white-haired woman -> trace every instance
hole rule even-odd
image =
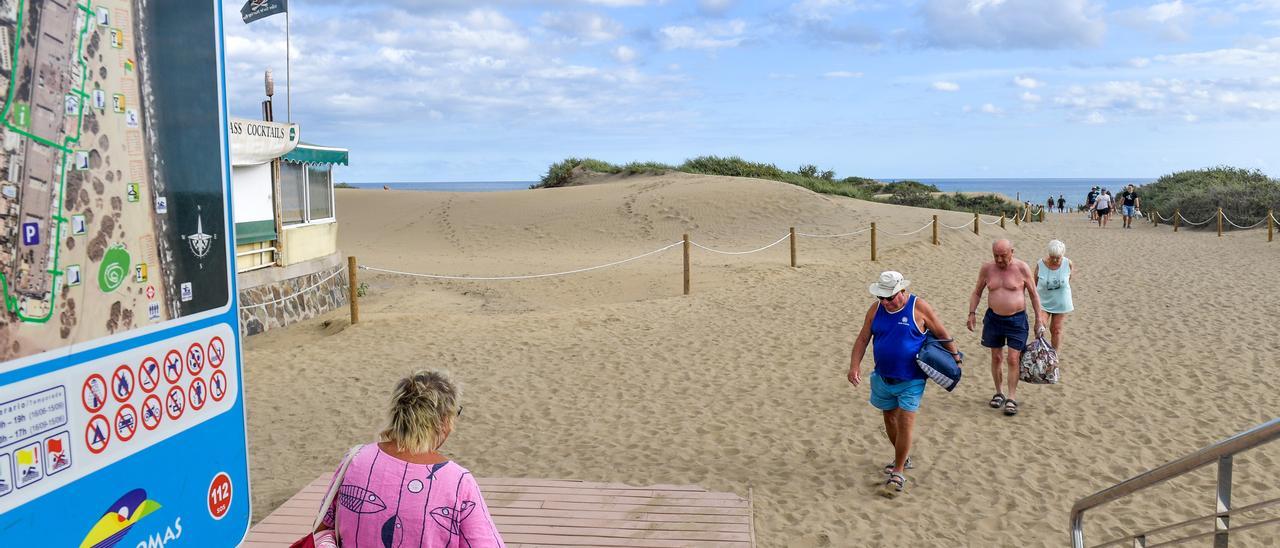
[[[454,428],[456,419],[462,412],[459,389],[443,372],[419,371],[402,379],[397,383],[392,397],[389,424],[380,434],[381,442],[362,446],[355,454],[342,477],[334,477],[340,484],[333,506],[325,517],[322,528],[328,536],[336,528],[342,547],[453,547],[488,548],[504,546],[475,480],[469,471],[438,452]],[[317,534],[317,546],[324,546],[333,540]]]
[[[1036,263],[1035,274],[1042,308],[1049,316],[1050,343],[1056,349],[1060,349],[1062,334],[1067,314],[1073,311],[1073,303],[1070,282],[1075,269],[1074,263],[1065,257],[1066,245],[1062,242],[1055,239],[1048,244],[1048,255]]]

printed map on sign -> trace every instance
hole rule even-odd
[[[220,307],[228,302],[221,164],[207,152],[218,148],[218,134],[186,133],[175,139],[175,132],[200,114],[179,105],[201,102],[167,82],[181,82],[182,66],[154,65],[145,49],[148,16],[128,0],[11,0],[0,3],[0,88],[5,92],[0,124],[0,290],[3,294],[0,327],[0,361],[6,361],[118,334]]]

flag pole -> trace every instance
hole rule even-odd
[[[291,89],[290,54],[290,46],[289,37],[290,33],[289,12],[286,8],[285,14],[286,16],[286,84],[287,118],[287,122],[291,123]]]

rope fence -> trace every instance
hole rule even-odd
[[[241,306],[239,310],[250,310],[261,307],[282,303],[305,294],[321,286],[344,272],[340,267],[327,277],[320,281],[306,288],[277,299],[271,301],[245,306]]]
[[[1204,226],[1216,220],[1218,237],[1222,237],[1226,224],[1239,230],[1249,230],[1257,228],[1265,224],[1267,225],[1267,241],[1271,243],[1274,239],[1275,226],[1280,223],[1280,218],[1276,217],[1274,210],[1269,209],[1262,219],[1249,226],[1243,226],[1230,219],[1219,206],[1215,215],[1201,222],[1194,222],[1182,215],[1179,209],[1175,209],[1173,215],[1169,217],[1160,214],[1158,210],[1153,210],[1147,217],[1154,226],[1159,226],[1160,222],[1171,223],[1173,227],[1173,231],[1177,232],[1182,224],[1194,227]]]

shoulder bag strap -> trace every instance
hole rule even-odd
[[[356,455],[363,447],[363,445],[355,445],[348,451],[340,465],[336,475],[327,492],[318,513],[313,522],[313,532],[319,529],[329,508],[333,506],[337,493],[343,481],[345,474],[350,464]],[[338,539],[339,535],[337,528],[337,515],[335,511],[334,527],[333,532],[335,539]]]

